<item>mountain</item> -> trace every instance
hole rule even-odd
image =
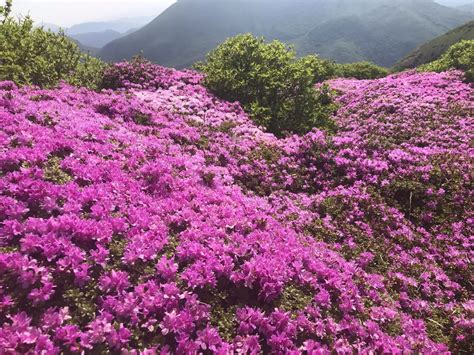
[[[71,38],[72,41],[76,43],[79,48],[82,52],[87,53],[93,56],[96,56],[100,49],[100,48],[88,46],[73,38]]]
[[[82,23],[74,25],[67,29],[67,33],[70,35],[73,35],[89,33],[98,33],[106,31],[113,31],[121,33],[125,33],[132,29],[139,28],[145,25],[151,21],[154,17],[139,17],[137,18],[129,18],[103,22],[92,22]]]
[[[474,17],[474,0],[436,0],[436,2],[442,5],[449,6],[458,9],[458,10],[469,14],[473,17]]]
[[[77,24],[65,30],[68,35],[79,42],[81,46],[91,49],[91,52],[96,53],[101,48],[112,41],[134,32],[135,31],[150,22],[152,18],[148,17],[140,17],[138,18],[133,18],[104,22],[92,22]]]
[[[78,41],[83,45],[97,48],[101,48],[108,43],[123,36],[125,34],[112,30],[106,30],[99,32],[93,32],[85,33],[70,35],[70,37]]]
[[[437,59],[450,47],[454,44],[462,40],[474,40],[474,21],[471,21],[450,31],[449,32],[430,41],[417,48],[401,61],[395,64],[395,68],[399,70],[416,67],[423,64],[429,63]]]
[[[458,7],[466,5],[473,5],[474,3],[474,1],[472,0],[436,0],[436,2],[442,5],[454,7]]]
[[[460,6],[457,7],[457,9],[464,12],[469,13],[474,17],[474,1],[472,4],[468,4]]]
[[[77,24],[67,28],[63,28],[54,24],[44,22],[39,25],[46,29],[57,33],[62,28],[68,36],[76,41],[80,46],[82,48],[94,53],[107,44],[125,35],[132,33],[152,20],[150,17],[140,17],[138,18],[134,18],[117,20],[105,22],[90,22]]]
[[[180,68],[187,67],[204,58],[207,53],[228,37],[241,33],[249,32],[270,39],[278,39],[295,45],[299,54],[316,53],[324,57],[341,62],[368,60],[384,66],[390,66],[419,45],[469,20],[470,15],[461,11],[440,5],[431,0],[249,0],[180,0],[140,30],[109,43],[98,54],[107,61],[116,61],[130,58],[142,51],[144,56],[162,65]]]

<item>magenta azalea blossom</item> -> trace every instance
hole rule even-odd
[[[221,101],[200,85],[201,75],[191,71],[176,71],[146,63],[140,68],[121,62],[105,73],[111,89],[98,93],[65,85],[55,90],[20,88],[9,82],[0,83],[0,350],[6,353],[79,353],[84,352],[165,353],[366,353],[440,353],[468,351],[473,342],[472,247],[474,233],[472,174],[474,130],[471,87],[463,82],[459,72],[417,74],[408,72],[373,81],[335,80],[328,83],[338,94],[339,110],[333,118],[338,128],[333,136],[317,129],[305,135],[278,139],[255,125],[236,103]]]

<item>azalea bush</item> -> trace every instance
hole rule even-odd
[[[99,60],[81,52],[78,46],[63,33],[54,33],[34,26],[33,20],[29,17],[17,19],[12,18],[9,13],[11,2],[4,7],[4,19],[0,24],[0,80],[10,80],[20,85],[36,85],[42,87],[54,87],[61,81],[66,81],[74,85],[88,87],[96,90],[100,85],[105,64]]]
[[[473,137],[472,88],[462,81],[462,73],[405,73],[371,81],[337,79],[325,84],[338,94],[339,110],[333,117],[340,129],[332,135],[316,128],[304,135],[281,138],[260,129],[238,104],[219,99],[201,85],[202,75],[191,71],[181,72],[138,61],[116,64],[106,73],[112,89],[96,92],[64,85],[55,90],[16,86],[13,82],[0,82],[0,349],[7,353],[233,353],[471,353],[473,341],[472,258],[472,143]]]
[[[114,65],[107,67],[104,72],[102,80],[101,87],[105,89],[122,90],[138,89],[147,90],[154,90],[168,87],[179,81],[196,84],[202,80],[202,76],[194,72],[185,70],[181,71],[177,71],[171,68],[167,68],[155,65],[139,54],[130,61],[118,63]]]
[[[335,76],[338,77],[360,79],[375,79],[382,78],[388,75],[390,71],[386,68],[382,67],[370,62],[355,62],[357,63],[341,64],[335,64]]]
[[[297,59],[294,50],[277,40],[266,44],[263,38],[257,38],[249,34],[243,34],[229,39],[208,54],[206,62],[198,64],[197,68],[205,74],[204,85],[220,97],[229,101],[238,101],[256,123],[265,127],[271,132],[280,136],[288,132],[299,133],[306,133],[315,127],[326,128],[333,128],[330,116],[334,109],[327,88],[323,87],[318,91],[314,89],[314,84],[325,80],[333,75],[333,67],[330,63],[315,56],[308,56]]]
[[[421,71],[429,71],[440,72],[455,69],[464,71],[467,82],[474,82],[474,40],[463,40],[450,47],[447,52],[442,55],[439,59],[433,62],[423,65],[418,69]]]

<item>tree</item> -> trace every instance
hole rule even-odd
[[[248,33],[228,39],[208,54],[206,62],[197,64],[197,68],[205,74],[204,84],[219,97],[231,101],[239,101],[245,110],[256,123],[265,127],[274,134],[281,136],[288,132],[297,133],[304,133],[315,127],[328,128],[332,127],[332,122],[329,117],[334,110],[328,88],[324,86],[318,92],[315,88],[316,83],[324,81],[333,75],[333,66],[329,62],[312,55],[297,59],[293,49],[278,41],[266,43],[263,38],[257,38]]]
[[[376,64],[369,62],[355,62],[357,63],[343,64],[335,64],[336,76],[339,77],[359,79],[359,80],[366,79],[376,79],[384,77],[389,74],[389,70],[383,67],[377,66]]]
[[[6,0],[6,2],[4,6],[0,6],[0,16],[3,17],[2,22],[3,23],[5,23],[6,19],[10,16],[12,8],[12,0]]]
[[[53,87],[63,80],[70,83],[95,89],[99,87],[105,65],[99,60],[82,53],[77,45],[62,32],[56,34],[34,26],[33,20],[29,17],[15,19],[10,16],[11,10],[11,1],[7,1],[6,5],[0,8],[3,20],[0,24],[0,80],[10,80],[20,85],[36,85],[42,87]]]

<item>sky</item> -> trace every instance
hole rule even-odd
[[[135,17],[147,17],[151,18],[155,17],[176,1],[174,0],[13,0],[13,10],[16,15],[24,15],[29,14],[37,23],[49,23],[65,27],[84,22],[104,21]]]

